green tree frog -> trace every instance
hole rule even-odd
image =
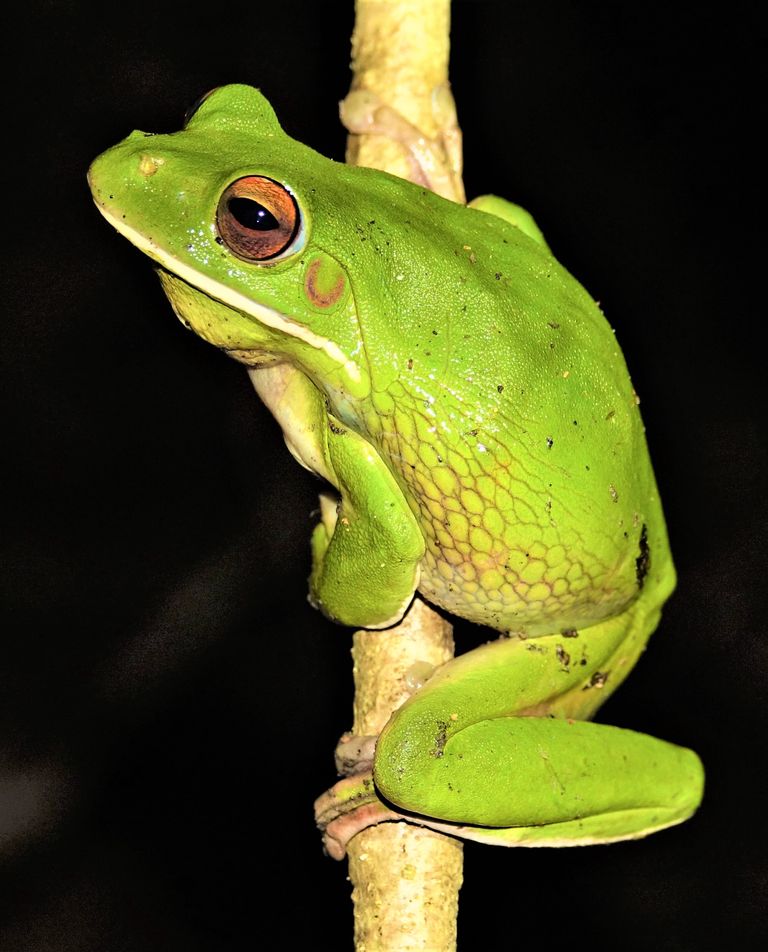
[[[614,334],[594,301],[554,258],[529,214],[491,195],[465,206],[389,174],[330,161],[284,134],[268,101],[253,87],[218,87],[198,104],[180,132],[158,136],[136,131],[94,161],[89,176],[94,199],[107,221],[158,264],[162,286],[182,323],[247,366],[256,389],[281,426],[291,454],[336,491],[322,494],[321,518],[312,537],[311,601],[333,620],[351,627],[385,628],[399,621],[417,591],[432,604],[503,635],[443,665],[395,713],[376,743],[372,771],[344,779],[319,805],[331,852],[341,856],[347,836],[369,823],[399,815],[477,840],[510,845],[576,845],[640,837],[688,818],[699,804],[704,776],[694,752],[641,734],[588,720],[630,671],[653,631],[676,580],[636,396]]]

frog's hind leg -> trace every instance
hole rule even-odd
[[[691,751],[633,731],[571,719],[572,713],[587,718],[598,705],[597,696],[607,694],[612,673],[617,684],[622,664],[629,670],[655,619],[642,598],[626,614],[580,631],[577,639],[554,635],[529,640],[501,639],[448,663],[393,716],[378,741],[374,771],[376,786],[383,798],[402,810],[422,815],[424,824],[447,829],[468,838],[511,845],[574,845],[639,837],[682,821],[693,813],[700,800],[704,776],[697,756]]]
[[[478,209],[495,216],[513,225],[526,235],[534,240],[548,250],[550,250],[541,230],[530,213],[520,206],[494,195],[483,195],[475,198],[468,203],[469,207]]]
[[[587,845],[641,837],[684,821],[695,811],[701,797],[702,775],[698,757],[691,751],[639,733],[605,725],[559,719],[509,717],[479,723],[456,735],[443,751],[440,767],[432,776],[432,812],[457,826],[426,824],[469,839],[502,845],[539,846]],[[472,779],[483,777],[482,790]]]
[[[348,840],[369,825],[394,820],[405,820],[466,839],[493,845],[516,846],[580,846],[639,838],[686,820],[695,810],[701,797],[702,771],[695,753],[635,732],[591,723],[552,719],[510,717],[479,723],[464,733],[465,746],[448,743],[440,756],[445,766],[445,776],[432,775],[428,809],[417,805],[418,792],[406,788],[407,776],[391,795],[402,801],[400,806],[381,797],[381,779],[375,786],[370,773],[344,778],[318,800],[315,807],[328,853],[338,859],[343,857]],[[463,760],[463,771],[454,769]]]

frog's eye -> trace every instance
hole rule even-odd
[[[187,125],[197,112],[202,105],[209,97],[212,93],[221,87],[213,87],[201,95],[189,106],[185,112],[183,122],[183,128],[186,129]]]
[[[291,249],[299,232],[301,217],[297,203],[289,191],[279,183],[263,176],[246,176],[230,184],[220,198],[217,211],[217,226],[220,238],[233,254],[247,261],[265,261],[274,259]]]

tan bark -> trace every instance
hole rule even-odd
[[[361,832],[348,845],[349,869],[355,907],[355,936],[357,952],[409,952],[419,950],[453,950],[456,945],[456,917],[462,873],[462,842],[415,825],[388,822]],[[354,733],[361,734],[378,733],[393,711],[408,697],[410,674],[424,663],[433,666],[451,659],[454,650],[450,625],[418,598],[398,627],[383,632],[357,631],[354,637],[353,654],[356,690]]]

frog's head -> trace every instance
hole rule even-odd
[[[252,87],[232,85],[213,90],[195,106],[180,133],[155,135],[137,131],[96,159],[89,172],[89,182],[99,210],[117,230],[159,264],[162,284],[180,319],[202,337],[250,366],[290,360],[324,383],[355,398],[365,396],[370,388],[350,275],[334,253],[333,229],[340,225],[340,204],[322,209],[323,228],[313,233],[313,209],[319,200],[327,201],[328,166],[345,169],[286,136],[267,100]]]

